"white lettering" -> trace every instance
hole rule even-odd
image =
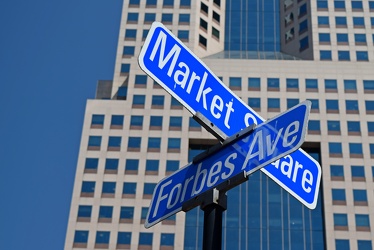
[[[153,216],[154,217],[156,216],[158,211],[159,205],[162,200],[166,199],[168,195],[167,194],[163,195],[162,193],[163,193],[164,188],[172,183],[172,180],[169,180],[169,181],[161,185],[160,190],[158,194],[157,200],[154,211]]]
[[[237,155],[237,153],[232,153],[234,154],[229,155],[225,161],[224,166],[230,170],[228,173],[224,172],[222,173],[221,177],[222,179],[226,179],[231,176],[235,168],[235,165],[229,161],[231,160],[229,159],[236,159]]]
[[[305,192],[310,193],[312,184],[313,184],[313,176],[309,170],[305,170],[302,177],[302,186]],[[306,183],[310,185],[311,186],[308,186],[307,188]]]
[[[220,161],[218,161],[210,168],[207,181],[207,186],[210,187],[211,187],[218,181],[219,177],[220,176],[216,176],[221,172],[222,164],[222,162]]]
[[[205,71],[202,79],[200,87],[196,97],[196,101],[199,102],[200,102],[201,95],[203,98],[203,107],[207,110],[208,110],[207,108],[206,95],[213,90],[209,87],[205,89],[204,89],[206,81],[208,75]]]
[[[215,113],[215,109],[218,109],[218,111],[222,112],[223,108],[223,101],[221,97],[217,95],[215,95],[212,100],[211,106],[210,110],[212,115],[217,119],[219,119],[221,116],[221,114],[217,112],[218,113]]]
[[[178,184],[174,186],[170,192],[170,195],[167,202],[167,208],[169,209],[175,206],[177,203],[179,199],[181,193],[182,185],[183,184],[179,183]],[[172,202],[172,198],[173,200],[175,190],[177,190],[177,192],[174,199],[175,199],[173,203]]]
[[[179,85],[184,89],[189,76],[190,70],[188,66],[185,63],[181,62],[177,65],[182,69],[183,68],[185,68],[185,71],[179,70],[176,71],[174,75],[174,79],[175,83]],[[179,81],[179,76],[182,76],[182,79],[180,80]]]
[[[230,129],[230,126],[228,122],[229,122],[230,114],[235,111],[234,110],[232,107],[233,105],[233,101],[229,101],[231,102],[225,104],[225,105],[227,108],[226,114],[225,116],[224,125],[228,128]]]
[[[196,174],[196,178],[195,178],[192,191],[191,196],[193,196],[197,194],[203,189],[205,181],[207,175],[207,171],[208,170],[204,169],[200,172],[202,165],[202,163],[201,162],[198,166]],[[200,187],[197,189],[196,190],[199,180],[201,174],[202,176],[202,180],[200,182]]]
[[[288,147],[292,145],[295,141],[297,139],[297,135],[296,135],[292,138],[290,142],[287,140],[289,140],[288,138],[293,135],[299,131],[300,124],[299,121],[295,121],[288,125],[287,127],[284,134],[283,141],[283,147]],[[290,131],[291,127],[294,127],[294,130]]]

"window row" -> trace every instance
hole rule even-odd
[[[368,206],[368,203],[367,190],[363,189],[353,189],[352,192],[354,205],[357,206]],[[341,189],[335,188],[333,189],[332,190],[332,199],[333,205],[347,205],[346,198],[346,191],[345,189]]]
[[[367,1],[353,0],[351,1],[350,2],[350,8],[355,12],[364,10],[364,8],[371,10],[369,11],[374,11],[374,1]],[[331,3],[330,7],[334,8],[335,11],[345,11],[347,7],[345,1],[343,0],[333,0],[335,1],[331,1]],[[327,10],[329,9],[328,2],[327,0],[317,0],[317,8],[319,11],[323,10]]]
[[[117,174],[119,165],[119,159],[113,158],[106,158],[104,168],[104,173],[109,174]],[[139,159],[126,159],[124,169],[124,174],[138,174],[139,168]],[[147,159],[145,162],[145,174],[147,175],[158,174],[160,166],[159,160]],[[86,173],[97,173],[98,168],[99,164],[99,158],[86,158],[85,162],[84,171]],[[165,172],[167,175],[178,170],[180,164],[179,160],[166,160],[165,167]]]
[[[114,198],[116,190],[117,182],[102,182],[101,198]],[[122,198],[135,198],[136,191],[137,187],[137,182],[124,182],[122,186]],[[81,191],[81,197],[94,197],[96,186],[96,181],[83,181]],[[144,183],[143,188],[143,197],[148,199],[152,198],[153,191],[157,183]],[[112,207],[103,207],[103,212],[108,211],[104,209],[112,211]],[[99,216],[100,218],[100,213]]]
[[[341,231],[348,231],[348,218],[347,214],[341,213],[334,213],[333,216],[334,226],[334,230]],[[365,214],[355,214],[355,221],[356,231],[370,231],[370,224],[369,215]]]
[[[335,249],[344,250],[350,250],[350,240],[348,239],[336,239],[335,242]],[[372,241],[370,240],[357,240],[357,249],[362,250],[372,250]]]
[[[338,50],[337,53],[337,57],[339,61],[351,61],[351,53],[355,53],[348,50]],[[368,52],[366,51],[355,51],[356,61],[369,61],[369,59]],[[332,59],[332,51],[330,50],[320,50],[320,60],[325,61],[331,61]]]
[[[182,8],[190,8],[191,4],[191,0],[176,0],[178,1],[170,0],[129,0],[129,7],[139,7],[139,6],[141,2],[145,2],[147,8],[148,7],[155,7],[159,1],[159,3],[162,3],[163,8],[167,8],[174,7],[175,2],[180,4],[178,5]]]
[[[327,130],[329,135],[341,135],[341,127],[340,123],[342,123],[338,120],[330,120],[328,121],[327,122]],[[347,131],[348,135],[361,135],[361,123],[358,121],[347,121]],[[321,129],[320,120],[309,120],[308,129],[310,133],[320,134]],[[374,135],[374,122],[367,122],[367,127],[369,137]]]
[[[359,33],[355,33],[357,34],[353,34],[354,42],[355,45],[367,45],[367,35],[365,34]],[[349,45],[349,40],[348,33],[337,33],[336,36],[336,41],[338,45]],[[331,44],[331,33],[319,33],[319,43],[322,44]]]
[[[122,142],[122,137],[118,136],[109,136],[108,140],[107,149],[109,151],[120,151]],[[140,151],[142,141],[142,137],[129,137],[127,144],[127,151],[137,152]],[[149,137],[148,140],[147,148],[149,152],[160,152],[161,142],[161,137]],[[88,145],[87,150],[101,150],[102,136],[89,136],[88,141]],[[180,152],[181,140],[180,138],[168,138],[167,145],[167,152],[173,152],[178,153]]]
[[[348,143],[349,149],[349,154],[350,158],[363,158],[363,147],[362,143]],[[329,151],[329,156],[332,157],[343,157],[342,147],[342,143],[338,142],[330,142],[328,143]],[[369,148],[370,158],[374,158],[374,144],[368,144]]]
[[[357,100],[345,100],[345,112],[348,114],[359,114],[359,104]],[[267,98],[267,110],[270,112],[279,112],[280,108],[281,98]],[[326,100],[326,113],[338,113],[341,111],[339,107],[339,100]],[[261,98],[248,98],[248,105],[255,110],[261,110]],[[374,101],[365,101],[366,114],[374,114]],[[288,109],[296,105],[300,102],[298,98],[286,98],[287,109]],[[312,103],[312,112],[318,112],[319,108],[319,99],[309,99]]]
[[[97,231],[95,237],[95,244],[94,248],[108,248],[110,241],[111,235],[111,231]],[[124,249],[129,249],[130,245],[135,243],[131,240],[133,232],[118,232],[116,242],[117,248]],[[74,243],[73,247],[86,248],[88,243],[89,235],[89,231],[81,230],[76,230],[74,237]],[[151,246],[153,243],[153,233],[143,232],[139,232],[139,239],[138,243],[139,247],[146,246]],[[160,246],[174,247],[174,241],[175,235],[171,233],[161,233],[160,242]]]
[[[374,22],[374,18],[370,18],[370,26],[368,25],[368,23],[365,23],[365,18],[360,16],[361,17],[357,17],[353,16],[352,19],[352,23],[354,28],[365,28],[367,25],[368,27],[373,26]],[[335,19],[335,27],[338,28],[347,28],[348,26],[347,21],[347,17],[345,16],[336,16]],[[330,17],[328,16],[318,16],[317,20],[318,24],[318,26],[322,28],[329,27],[330,27]]]
[[[331,164],[330,169],[331,180],[336,181],[343,181],[345,180],[345,176],[344,167],[343,165],[332,165]],[[350,171],[352,181],[366,181],[365,167],[363,166],[351,166]],[[371,178],[374,182],[374,166],[372,166],[371,169]]]
[[[163,13],[161,14],[161,18],[160,20],[160,16],[155,13],[145,13],[144,16],[144,21],[143,19],[144,24],[151,24],[155,21],[160,21],[164,24],[172,24],[174,15],[173,13]],[[178,24],[181,25],[189,25],[190,23],[190,14],[180,13],[182,14],[178,14]],[[127,23],[138,23],[139,19],[139,13],[137,12],[129,12],[128,15],[127,19]],[[126,29],[125,34],[125,39],[128,40],[132,40],[132,39],[136,38],[136,36],[137,30],[131,29]]]

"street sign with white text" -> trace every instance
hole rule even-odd
[[[285,156],[298,149],[304,141],[311,105],[310,101],[306,101],[257,126],[254,130],[229,144],[224,146],[217,151],[198,162],[193,162],[175,172],[162,180],[156,185],[146,220],[145,225],[148,228],[177,212],[181,211],[184,204],[194,198],[216,187],[222,183],[244,172],[246,176],[280,158]],[[318,173],[312,173],[307,169],[299,168],[293,169],[288,166],[277,166],[291,179],[300,179],[299,188],[309,193],[316,185],[315,179]]]
[[[165,27],[160,22],[154,22],[148,34],[145,42],[138,58],[140,67],[169,93],[180,102],[194,115],[199,112],[224,133],[229,137],[252,124],[261,124],[264,120],[251,108],[238,97],[212,73],[210,69]],[[299,149],[290,155],[283,158],[277,162],[260,169],[282,187],[310,209],[315,208],[318,196],[321,173],[321,169],[319,163],[301,149]],[[280,169],[287,166],[292,169],[307,169],[312,173],[317,175],[313,180],[313,189],[306,191],[299,188],[302,178],[289,178],[288,173],[284,173]]]

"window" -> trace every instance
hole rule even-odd
[[[374,93],[374,80],[363,80],[364,89],[364,93]]]
[[[248,78],[248,90],[260,90],[260,86],[261,82],[260,78]]]
[[[152,98],[152,108],[155,109],[162,109],[164,106],[164,96],[162,95],[153,95]]]
[[[372,244],[371,240],[357,240],[357,246],[359,250],[371,250],[372,248]]]
[[[317,10],[327,10],[328,8],[328,1],[326,0],[317,0]]]
[[[361,135],[360,124],[360,122],[356,121],[347,121],[348,135]]]
[[[92,128],[103,128],[104,122],[104,117],[105,117],[104,115],[100,115],[94,114],[93,116],[92,114],[91,127]]]
[[[368,58],[368,52],[366,51],[356,51],[356,60],[359,61],[366,61],[370,60]]]
[[[335,0],[334,3],[334,7],[336,11],[340,11],[345,10],[345,1]]]
[[[201,28],[205,31],[207,31],[208,27],[208,23],[204,20],[200,18],[200,28]]]
[[[322,44],[329,44],[331,43],[330,34],[331,33],[319,33],[319,43]]]
[[[128,151],[137,152],[141,151],[140,150],[141,142],[141,137],[129,137],[128,140]]]
[[[309,92],[318,92],[318,80],[316,79],[305,79],[306,91]]]
[[[134,81],[135,87],[145,88],[147,83],[147,76],[145,75],[136,75],[135,78],[135,83]]]
[[[192,131],[201,131],[201,125],[194,119],[192,118],[194,117],[190,117],[189,120],[189,130]]]
[[[307,31],[308,29],[308,24],[307,19],[303,21],[299,24],[299,34],[301,34]]]
[[[168,138],[168,150],[166,151],[171,152],[178,153],[180,152],[180,148],[181,140],[180,138]]]
[[[327,121],[328,133],[330,135],[339,135],[341,134],[340,121]]]
[[[155,183],[144,183],[143,198],[152,198],[153,192],[156,185]]]
[[[131,232],[118,232],[117,241],[117,249],[124,249],[128,248],[129,250],[131,243]]]
[[[363,10],[363,6],[362,1],[352,1],[351,4],[352,10],[355,11],[361,11]]]
[[[128,58],[134,56],[135,51],[135,47],[133,46],[124,46],[123,51],[123,57],[124,57]]]
[[[278,98],[268,98],[268,111],[273,112],[279,112],[280,110],[280,99]]]
[[[217,22],[219,25],[220,21],[220,15],[214,11],[213,12],[213,21]]]
[[[146,7],[155,7],[157,4],[157,0],[146,0]]]
[[[92,210],[92,206],[86,205],[79,205],[78,210],[77,221],[82,222],[89,222],[91,217]]]
[[[354,34],[355,41],[355,45],[366,45],[367,43],[366,38],[366,34]]]
[[[145,95],[135,95],[133,96],[133,100],[132,107],[135,108],[144,108],[145,102]]]
[[[330,79],[326,79],[325,82],[325,91],[328,92],[337,92],[337,80]]]
[[[98,222],[111,222],[112,220],[113,207],[111,206],[100,206],[99,211],[99,215]]]
[[[127,23],[137,23],[138,21],[138,13],[128,13]]]
[[[111,123],[110,128],[113,129],[122,129],[123,127],[124,116],[122,115],[112,115],[111,119]]]
[[[157,137],[149,137],[148,140],[148,146],[147,151],[150,152],[160,152],[161,138]]]
[[[337,38],[337,43],[340,45],[348,45],[349,41],[348,40],[348,34],[346,33],[338,33],[336,34]]]
[[[162,15],[162,19],[161,19],[163,23],[167,24],[171,24],[173,20],[173,14],[167,13],[163,13]]]
[[[357,206],[366,206],[368,205],[367,194],[366,190],[353,189],[353,195],[354,205]]]
[[[205,14],[206,14],[207,16],[209,11],[208,6],[201,2],[200,7],[200,11]]]
[[[163,7],[172,8],[173,8],[174,2],[174,0],[163,0]]]
[[[335,142],[329,142],[329,153],[330,157],[342,157],[342,147],[341,143]]]
[[[125,174],[138,174],[139,162],[139,160],[137,159],[126,159],[125,168]]]
[[[260,98],[248,98],[248,105],[252,108],[257,111],[260,111],[261,109],[261,102]]]
[[[331,164],[330,169],[331,180],[338,181],[344,181],[344,169],[342,165],[332,165]]]
[[[142,40],[144,41],[146,38],[148,34],[149,30],[143,30],[142,35]]]
[[[178,30],[177,36],[181,41],[188,42],[189,38],[189,31],[187,30]]]
[[[86,248],[87,246],[89,231],[87,231],[77,230],[76,232],[75,230],[74,241],[73,247],[82,248]]]
[[[95,248],[108,248],[110,236],[110,232],[108,231],[97,231],[96,233]]]
[[[105,166],[105,173],[108,174],[117,174],[119,160],[117,159],[106,159]]]
[[[346,198],[345,189],[332,189],[332,195],[333,205],[346,205]]]
[[[179,14],[179,21],[178,21],[180,25],[186,25],[190,23],[190,15],[188,14]]]
[[[345,16],[337,16],[336,18],[335,16],[336,27],[338,28],[342,28],[347,27],[347,21]]]
[[[117,95],[117,99],[120,100],[126,100],[127,98],[127,86],[120,86],[118,89]]]
[[[353,17],[353,22],[354,28],[364,28],[365,26],[364,18],[362,17]]]
[[[365,101],[366,114],[374,114],[374,101]]]
[[[307,14],[307,4],[306,3],[302,5],[299,7],[299,18]]]
[[[279,91],[279,79],[277,78],[268,78],[267,81],[267,90],[270,91]]]
[[[341,61],[350,61],[350,56],[349,51],[338,51],[338,60]]]
[[[349,114],[355,114],[359,113],[358,105],[358,101],[356,100],[347,100],[345,101],[346,105],[346,112]]]
[[[171,109],[183,109],[183,107],[179,101],[173,97],[171,99]]]
[[[374,1],[369,1],[369,8],[371,12],[374,11]]]
[[[169,122],[169,130],[172,131],[180,131],[182,127],[182,117],[176,116],[171,116]]]
[[[319,100],[317,99],[310,99],[311,103],[312,103],[311,110],[312,113],[318,113],[319,111]]]
[[[191,4],[191,0],[180,0],[180,7],[183,8],[189,8]]]
[[[141,210],[141,223],[144,224],[144,222],[145,222],[148,211],[148,207],[142,207]]]
[[[200,35],[199,36],[199,45],[200,45],[204,48],[208,47],[207,46],[207,39],[204,37]]]
[[[126,29],[125,32],[125,40],[136,40],[136,38],[137,30],[135,29]]]
[[[334,230],[344,230],[344,231],[348,230],[348,223],[347,214],[334,213],[333,215],[334,223]]]
[[[287,92],[288,91],[298,91],[299,87],[299,83],[298,79],[293,78],[291,79],[286,79]]]
[[[151,116],[150,119],[150,130],[161,130],[162,128],[162,120],[163,120],[162,116]]]
[[[309,120],[308,125],[308,133],[311,134],[320,134],[320,121],[318,120]]]
[[[166,174],[168,175],[174,172],[179,169],[179,164],[180,164],[178,160],[167,160],[166,163]]]
[[[97,173],[98,163],[98,158],[86,158],[85,165],[84,173]]]
[[[356,80],[344,80],[344,85],[345,93],[357,93]]]
[[[338,100],[326,100],[326,105],[327,113],[339,113],[339,109]]]
[[[120,208],[120,223],[131,223],[133,222],[134,214],[134,207],[129,207],[125,206]]]
[[[287,99],[287,109],[288,109],[299,104],[299,99]]]
[[[307,35],[306,37],[305,37],[301,39],[300,38],[299,45],[299,51],[302,51],[308,48],[309,48],[309,40]]]
[[[335,249],[346,250],[350,250],[349,241],[348,239],[336,239],[335,242]]]
[[[229,77],[229,85],[230,89],[235,90],[241,90],[241,78],[239,77]]]
[[[84,181],[82,182],[81,197],[92,197],[94,196],[95,186],[95,182],[93,181]]]
[[[369,136],[373,136],[374,134],[374,122],[367,122],[368,132]]]
[[[361,143],[349,143],[349,147],[350,157],[353,158],[363,158],[362,145]]]
[[[143,123],[143,116],[131,116],[130,123],[130,129],[142,129]]]
[[[332,55],[330,50],[320,50],[320,60],[323,60],[328,61],[332,60]]]
[[[318,16],[318,26],[321,27],[329,27],[329,20],[328,16]]]
[[[140,0],[130,0],[129,5],[131,6],[135,6],[133,7],[138,6],[139,6],[140,2]]]
[[[156,175],[158,174],[159,166],[159,160],[146,160],[146,170],[145,174],[148,175]]]
[[[355,216],[356,226],[356,230],[359,231],[370,231],[370,228],[369,215],[365,214],[356,214]]]
[[[364,166],[351,166],[351,171],[352,181],[364,181],[366,180]]]
[[[137,183],[129,182],[124,182],[123,185],[122,197],[125,198],[135,198],[136,192]]]
[[[156,15],[155,13],[145,13],[144,19],[144,23],[151,23],[155,21]]]
[[[174,246],[174,234],[168,233],[161,233],[161,246]]]
[[[121,141],[121,137],[117,136],[110,136],[108,142],[108,151],[120,151]]]
[[[99,136],[89,136],[88,145],[88,150],[100,150],[101,142],[101,138],[103,137]]]
[[[153,234],[151,233],[141,233],[143,232],[139,233],[139,245],[140,247],[146,245],[151,246],[152,244]]]
[[[102,190],[102,194],[101,197],[112,198],[114,198],[116,186],[116,182],[103,182]]]
[[[373,159],[374,157],[374,144],[369,144],[370,157]]]

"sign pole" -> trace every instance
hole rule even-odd
[[[223,195],[216,189],[212,189],[214,190],[209,191],[202,201],[200,208],[204,211],[204,217],[203,240],[203,250],[221,250],[222,246],[222,219],[223,213],[227,208],[227,197],[225,192]]]

